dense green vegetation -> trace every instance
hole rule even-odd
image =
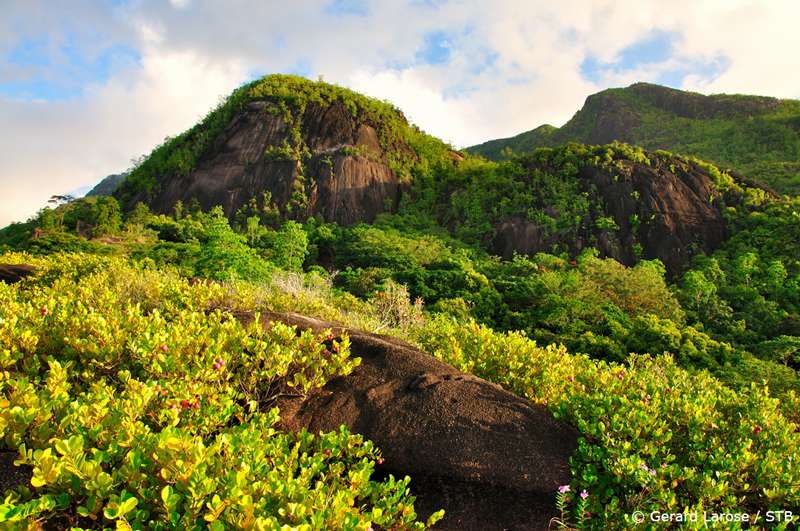
[[[800,265],[798,261],[798,201],[771,199],[762,190],[746,187],[707,163],[664,153],[649,153],[621,144],[593,147],[569,145],[498,163],[468,158],[456,164],[437,157],[423,157],[427,168],[416,167],[413,187],[396,215],[384,215],[372,226],[341,227],[311,218],[303,224],[282,220],[268,198],[245,206],[229,225],[220,208],[205,212],[177,205],[172,216],[156,215],[140,204],[123,220],[114,198],[86,198],[41,213],[35,221],[6,228],[0,236],[11,248],[40,252],[67,250],[123,254],[180,269],[181,274],[222,280],[239,279],[265,280],[275,271],[315,270],[328,283],[363,300],[374,300],[401,286],[433,312],[474,319],[497,330],[521,330],[543,344],[562,343],[571,351],[610,361],[624,361],[630,353],[671,353],[682,367],[707,370],[736,389],[765,380],[778,395],[799,387],[797,358],[800,339]],[[681,277],[668,279],[659,261],[641,260],[631,268],[598,256],[591,246],[599,234],[614,232],[631,221],[606,217],[602,199],[579,178],[579,170],[588,165],[622,172],[628,164],[699,165],[716,181],[733,237],[711,256],[700,255]],[[534,221],[552,241],[552,253],[502,260],[489,253],[497,224],[513,217]],[[580,238],[590,247],[578,252],[572,244]]]
[[[557,417],[567,419],[579,429],[583,438],[572,460],[574,479],[570,492],[588,492],[585,504],[575,494],[569,497],[569,524],[580,522],[593,529],[634,528],[633,512],[747,512],[751,514],[767,508],[795,507],[800,503],[799,470],[795,464],[800,448],[800,434],[797,430],[797,395],[790,396],[793,420],[781,411],[781,403],[757,385],[735,392],[706,374],[691,373],[678,367],[671,356],[632,356],[623,364],[599,362],[582,355],[571,355],[563,347],[552,345],[543,349],[520,332],[501,334],[474,323],[462,325],[440,316],[420,332],[419,344],[450,364],[500,384],[518,394],[548,407]]]
[[[800,100],[780,100],[755,96],[727,95],[704,96],[653,85],[639,83],[626,88],[610,89],[589,97],[584,107],[563,127],[543,126],[510,138],[494,140],[468,149],[472,152],[494,159],[504,158],[509,152],[524,153],[539,147],[555,146],[569,142],[595,143],[597,138],[622,140],[649,149],[664,149],[705,159],[766,183],[781,193],[792,195],[800,194]],[[596,129],[599,122],[605,123],[608,131]]]
[[[378,297],[362,303],[319,282],[319,273],[284,273],[274,270],[266,282],[189,283],[177,273],[151,262],[79,254],[42,257],[15,254],[0,256],[0,262],[33,263],[38,275],[15,286],[1,286],[3,372],[1,427],[4,447],[21,450],[20,462],[35,466],[33,483],[8,495],[0,509],[0,520],[47,519],[62,526],[117,521],[162,528],[187,527],[202,522],[209,527],[296,525],[305,522],[313,528],[365,529],[370,525],[407,525],[415,518],[406,480],[377,483],[369,478],[380,453],[367,441],[346,432],[316,435],[284,433],[275,427],[279,413],[269,405],[278,391],[302,392],[352,368],[345,337],[337,347],[308,332],[298,336],[288,327],[241,326],[228,312],[288,309],[406,338],[461,369],[482,376],[549,408],[553,414],[574,424],[584,436],[572,463],[572,492],[588,491],[585,504],[568,497],[564,520],[598,529],[629,524],[632,511],[750,511],[791,507],[800,503],[796,393],[788,392],[780,402],[759,384],[732,390],[709,375],[680,368],[669,355],[630,357],[621,363],[592,360],[555,345],[542,348],[522,332],[500,333],[473,321],[444,314],[416,315],[406,293],[387,303]]]

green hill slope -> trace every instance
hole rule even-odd
[[[513,137],[493,140],[471,147],[468,151],[493,159],[503,158],[506,149],[520,154],[538,147],[553,146],[569,142],[597,144],[619,141],[636,144],[648,149],[664,149],[701,158],[760,180],[781,193],[795,195],[800,192],[800,101],[753,96],[719,94],[708,96],[645,83],[638,83],[625,88],[608,89],[588,97],[583,107],[561,129],[545,125]]]

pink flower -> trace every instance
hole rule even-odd
[[[762,427],[760,425],[756,425],[753,430],[756,434],[760,433],[762,431]]]
[[[168,353],[168,346],[166,344],[162,344],[164,345],[161,345],[161,350],[166,353],[167,351]]]
[[[549,405],[548,404],[548,400],[546,399],[544,399],[542,404],[545,406]]]
[[[588,493],[585,489],[581,491],[580,496],[581,498],[585,500],[589,495]]]
[[[225,360],[220,357],[217,357],[215,361],[214,367],[216,370],[220,370],[225,364]]]
[[[570,486],[568,485],[563,485],[558,488],[559,493],[564,494],[570,491]]]
[[[377,460],[377,464],[379,465],[383,465],[384,463],[384,462],[383,458],[380,458],[380,456]]]

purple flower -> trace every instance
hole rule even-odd
[[[667,464],[666,463],[662,463],[661,467],[662,469],[666,469],[667,468]]]
[[[646,464],[642,464],[641,466],[640,464],[640,468],[648,473],[653,476],[657,475],[656,474],[656,471],[653,469],[649,468]]]
[[[589,495],[588,493],[585,489],[581,491],[580,496],[581,498],[585,500]]]
[[[563,485],[558,488],[559,493],[564,494],[570,491],[570,486],[568,485]]]

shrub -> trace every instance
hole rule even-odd
[[[0,283],[0,448],[19,450],[18,463],[33,466],[32,482],[6,494],[0,509],[0,521],[16,525],[45,521],[57,527],[111,525],[116,520],[118,528],[274,528],[286,525],[336,529],[424,527],[416,518],[407,486],[410,479],[375,481],[370,478],[380,453],[369,441],[345,431],[318,434],[281,432],[274,403],[279,394],[309,392],[334,376],[347,374],[360,360],[350,358],[347,337],[337,340],[277,324],[262,329],[257,319],[247,327],[223,311],[209,309],[225,296],[225,287],[211,283],[190,284],[176,275],[130,266],[121,260],[69,255],[40,259],[16,255],[2,260],[33,262],[39,269],[37,275],[13,286]]]

